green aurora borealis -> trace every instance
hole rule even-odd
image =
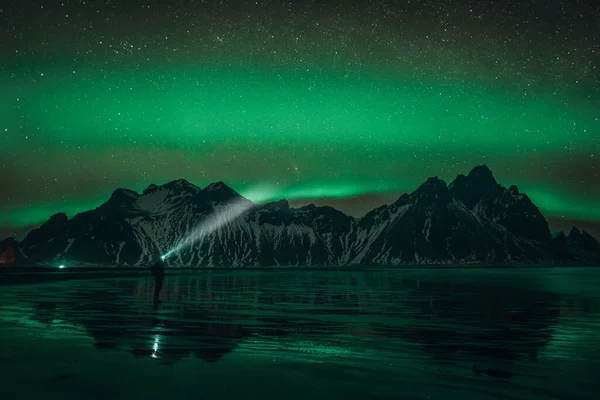
[[[408,47],[416,62],[394,64],[379,54],[369,57],[359,51],[350,63],[349,51],[329,58],[307,48],[313,42],[305,38],[304,60],[283,42],[263,47],[256,57],[242,51],[239,43],[226,48],[211,47],[201,55],[190,51],[179,57],[167,57],[164,50],[133,53],[134,45],[124,45],[124,32],[118,32],[120,50],[95,50],[82,55],[71,50],[68,34],[64,32],[44,52],[31,45],[29,54],[15,53],[16,44],[2,48],[9,54],[0,71],[1,188],[0,225],[7,234],[42,223],[53,213],[64,211],[71,215],[100,205],[119,186],[141,191],[148,185],[183,178],[202,187],[213,181],[224,181],[242,194],[252,189],[253,200],[266,201],[287,198],[294,206],[311,202],[335,205],[356,216],[417,187],[429,176],[439,176],[450,182],[458,173],[466,173],[475,165],[486,163],[502,185],[517,184],[544,212],[554,229],[565,229],[570,222],[600,223],[600,96],[595,75],[578,74],[574,66],[557,78],[558,66],[547,67],[546,55],[537,55],[528,71],[511,58],[499,67],[466,68],[459,53],[447,69],[431,66],[436,57],[422,57],[423,48]],[[256,187],[276,188],[274,196],[262,197]],[[267,50],[285,54],[274,59]],[[179,43],[186,43],[177,32],[173,34]],[[77,38],[77,44],[93,40]]]

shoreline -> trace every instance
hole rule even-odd
[[[598,265],[567,263],[553,264],[455,264],[410,265],[388,266],[311,266],[307,267],[291,266],[253,267],[169,267],[165,271],[167,276],[172,276],[196,274],[234,272],[329,272],[384,272],[404,270],[455,270],[466,269],[475,270],[479,269],[494,270],[517,269],[521,270],[532,269],[581,268],[590,268],[599,267]],[[105,267],[91,266],[69,267],[59,269],[55,267],[39,266],[31,267],[21,266],[0,267],[0,285],[38,283],[66,280],[78,280],[139,277],[144,278],[152,278],[148,267]]]

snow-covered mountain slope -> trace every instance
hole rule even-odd
[[[14,262],[47,264],[76,263],[111,265],[146,266],[165,254],[169,264],[175,266],[274,266],[448,264],[473,263],[539,263],[563,260],[586,262],[600,259],[600,246],[590,235],[573,231],[568,239],[564,234],[552,237],[545,219],[531,200],[514,186],[507,189],[498,184],[487,166],[478,166],[466,176],[460,175],[449,185],[437,178],[431,178],[412,193],[401,196],[395,203],[375,209],[358,220],[332,208],[310,206],[294,209],[284,200],[263,205],[254,204],[220,181],[201,189],[184,180],[177,180],[161,186],[151,185],[140,194],[126,189],[117,189],[107,202],[96,209],[79,214],[69,220],[65,214],[57,214],[38,229],[31,231],[23,241],[6,240],[0,243],[0,257]]]

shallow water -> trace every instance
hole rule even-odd
[[[0,290],[0,374],[4,399],[138,398],[143,399],[188,398],[397,399],[596,399],[600,389],[600,269],[556,269],[512,270],[415,270],[355,272],[308,271],[204,272],[193,275],[167,277],[158,308],[152,305],[154,283],[151,278],[131,277],[3,286]]]

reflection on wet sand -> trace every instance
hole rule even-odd
[[[152,280],[122,280],[89,282],[78,288],[69,287],[66,303],[37,300],[35,318],[42,321],[59,319],[84,326],[98,348],[126,350],[139,357],[150,357],[173,363],[190,355],[212,362],[217,361],[249,338],[267,338],[272,341],[291,335],[317,337],[318,341],[342,335],[374,340],[386,338],[415,344],[434,359],[445,363],[471,361],[475,372],[511,369],[509,361],[522,358],[535,359],[541,348],[548,344],[558,317],[573,299],[561,303],[559,296],[538,288],[533,280],[511,289],[483,282],[469,283],[404,278],[383,272],[339,275],[334,274],[283,278],[276,274],[263,276],[259,274],[171,277],[167,279],[163,294],[163,302],[157,310],[147,306],[153,302],[154,285]]]
[[[204,272],[166,276],[161,294],[162,304],[154,304],[155,282],[152,277],[130,277],[5,286],[0,307],[0,337],[6,345],[0,356],[5,362],[21,360],[26,371],[28,356],[46,364],[54,378],[83,371],[78,379],[94,376],[105,365],[109,365],[113,381],[127,371],[165,372],[178,370],[170,379],[181,379],[178,383],[164,384],[162,396],[174,389],[214,396],[230,382],[246,381],[236,399],[251,389],[258,395],[276,390],[284,397],[304,398],[302,394],[324,393],[321,386],[305,387],[307,382],[336,388],[337,398],[397,398],[398,387],[424,398],[451,392],[457,398],[593,398],[599,388],[594,374],[600,367],[600,302],[596,288],[600,286],[600,274],[587,272],[493,271],[413,271],[325,272]],[[200,388],[194,384],[198,370],[218,380]],[[144,387],[145,374],[127,372],[127,380],[136,378],[140,387]],[[77,368],[63,365],[65,354]],[[259,385],[257,379],[272,381],[272,386]],[[65,351],[53,351],[54,343],[60,343]],[[38,350],[23,356],[32,345]],[[3,373],[11,375],[14,368],[5,368]],[[577,395],[573,395],[573,382],[577,382]],[[122,364],[113,366],[108,359]],[[115,386],[114,393],[124,390]]]

